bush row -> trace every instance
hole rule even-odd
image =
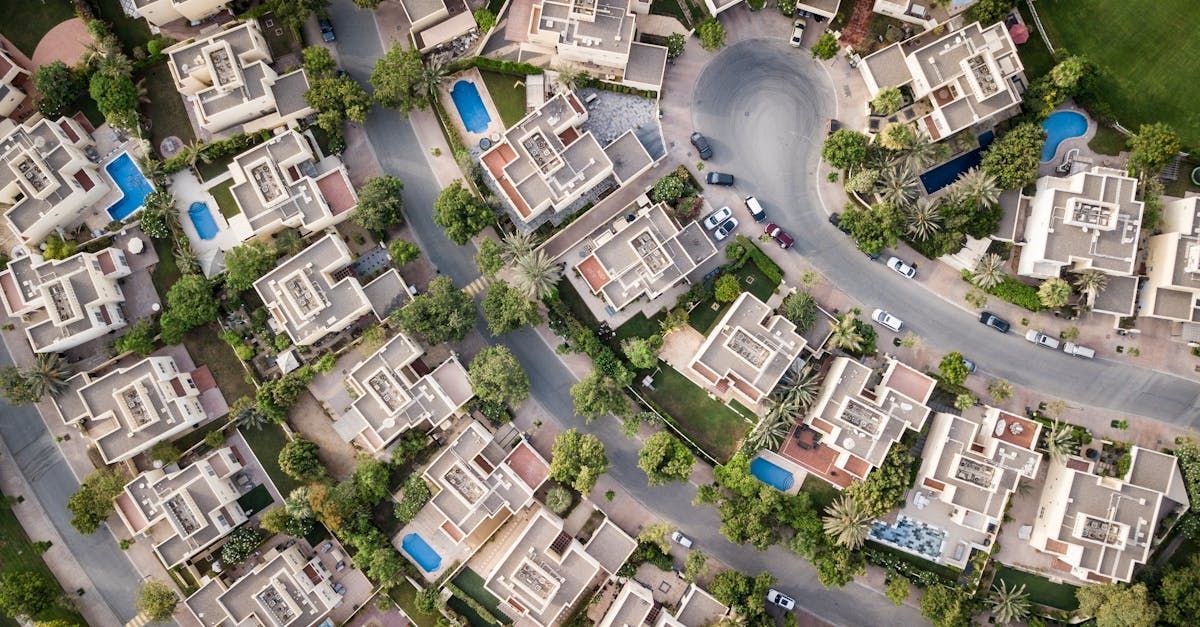
[[[453,583],[448,581],[444,587],[455,597],[462,601],[476,613],[481,618],[486,622],[493,625],[502,625],[501,621],[496,618],[494,614],[479,602]]]
[[[1037,288],[1026,284],[1010,276],[1006,276],[999,284],[987,289],[980,288],[989,294],[1033,312],[1043,311],[1044,307],[1039,297]],[[974,282],[972,274],[969,270],[962,270],[962,276],[964,280],[978,287]]]
[[[214,141],[204,145],[200,150],[201,156],[210,160],[220,159],[238,154],[270,139],[271,135],[270,131],[265,129],[256,133],[250,134],[241,133],[227,139]],[[189,167],[189,155],[184,151],[162,162],[164,174],[172,174]]]
[[[572,351],[584,353],[592,359],[597,369],[623,386],[629,385],[633,377],[633,373],[613,350],[598,338],[594,331],[576,317],[556,293],[545,300],[548,310],[548,324],[553,331],[565,340]]]
[[[578,87],[586,87],[618,93],[637,95],[644,98],[652,99],[657,97],[657,92],[650,90],[641,90],[629,86],[608,82],[589,76],[583,76],[578,79]]]
[[[756,267],[768,278],[777,284],[783,281],[783,270],[771,259],[751,240],[743,235],[738,234],[735,238],[735,242],[740,248],[740,255],[729,264],[729,269],[735,271],[741,268],[748,261],[753,261]]]
[[[542,68],[526,63],[508,61],[476,56],[455,61],[449,64],[446,69],[448,74],[453,74],[471,68],[491,71],[516,76],[539,75],[545,72]]]

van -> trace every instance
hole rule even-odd
[[[1025,333],[1025,339],[1030,342],[1044,347],[1056,350],[1059,346],[1059,341],[1035,329],[1031,329]]]
[[[592,93],[585,97],[584,102],[585,107],[590,108],[593,102],[598,99],[598,94]]]
[[[1065,342],[1063,349],[1065,353],[1082,358],[1091,359],[1095,357],[1095,350],[1085,346],[1080,345],[1070,342]]]
[[[752,217],[757,222],[762,222],[765,218],[765,211],[757,199],[752,195],[745,197],[745,205]]]

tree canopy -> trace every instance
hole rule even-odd
[[[68,66],[60,60],[56,60],[39,66],[33,77],[35,87],[41,96],[38,102],[39,111],[51,120],[69,114],[74,103],[88,90],[87,78],[80,72]]]
[[[314,15],[327,15],[330,0],[268,0],[266,4],[274,15],[295,32],[300,32],[308,18]]]
[[[63,595],[56,583],[44,574],[31,570],[10,570],[0,575],[0,613],[10,617],[30,618],[54,606]]]
[[[1151,627],[1157,623],[1161,610],[1157,603],[1151,598],[1147,586],[1142,583],[1131,585],[1119,583],[1083,586],[1076,589],[1076,596],[1079,603],[1079,609],[1082,614],[1093,616],[1097,627]]]
[[[280,451],[277,462],[284,473],[298,481],[305,482],[321,479],[326,475],[326,469],[318,456],[319,447],[313,442],[300,438],[296,438],[286,443]]]
[[[423,80],[424,67],[421,54],[418,50],[397,43],[392,46],[384,56],[378,59],[369,80],[374,88],[375,98],[381,105],[399,110],[404,113],[430,106],[429,95]]]
[[[250,288],[256,280],[271,270],[274,266],[277,253],[273,246],[260,240],[252,240],[227,250],[224,257],[226,266],[225,285],[233,292],[241,292]]]
[[[1152,124],[1144,124],[1140,126],[1137,133],[1129,137],[1128,144],[1131,151],[1128,167],[1133,173],[1141,173],[1149,177],[1156,176],[1181,150],[1181,141],[1177,133],[1167,124],[1159,122]]]
[[[639,454],[638,465],[646,474],[650,485],[661,485],[672,482],[686,482],[690,476],[694,461],[694,456],[686,445],[667,431],[660,431],[646,440]]]
[[[404,239],[396,239],[389,243],[387,248],[389,256],[395,265],[402,266],[417,260],[420,256],[421,250],[416,244]]]
[[[703,21],[696,26],[696,34],[700,38],[702,47],[706,50],[713,51],[718,50],[725,45],[726,35],[726,31],[723,25],[714,17]]]
[[[844,128],[836,131],[828,136],[823,143],[822,152],[822,158],[832,166],[839,169],[846,169],[858,166],[865,162],[867,155],[869,141],[865,135],[859,132]]]
[[[1028,122],[1019,125],[1001,136],[985,151],[981,163],[981,168],[996,179],[996,183],[1003,190],[1017,189],[1033,183],[1037,178],[1041,157],[1041,150],[1046,138],[1046,132],[1040,125]]]
[[[730,541],[739,544],[749,544],[762,551],[783,539],[785,530],[790,529],[798,533],[803,529],[814,531],[817,538],[823,537],[821,520],[811,503],[808,493],[786,494],[762,482],[749,472],[750,458],[746,453],[739,451],[726,463],[715,468],[716,484],[702,487],[696,500],[716,505],[721,519],[721,533]]]
[[[482,312],[492,334],[498,336],[528,325],[538,324],[541,320],[537,306],[518,290],[501,279],[489,285],[481,304]]]
[[[142,585],[136,604],[139,610],[143,613],[153,622],[166,622],[170,621],[179,600],[174,590],[166,584],[157,580],[151,579]]]
[[[197,274],[186,274],[172,285],[166,294],[166,307],[160,321],[163,343],[168,344],[177,344],[181,342],[183,333],[189,330],[216,320],[219,309],[218,301],[213,295],[211,285],[207,279]]]
[[[968,377],[969,372],[965,364],[963,355],[956,350],[945,355],[941,360],[938,367],[939,374],[943,380],[952,385],[962,385]]]
[[[434,222],[445,230],[446,236],[457,245],[464,245],[493,221],[493,213],[484,202],[463,185],[461,180],[457,180],[442,190],[434,205]]]
[[[417,296],[407,305],[392,312],[390,318],[403,331],[419,336],[432,345],[450,341],[458,341],[464,338],[474,326],[476,315],[475,305],[470,296],[455,288],[451,279],[443,275],[434,278],[429,284],[425,292]]]
[[[508,404],[513,407],[519,406],[529,395],[529,380],[519,362],[506,346],[494,345],[481,350],[470,363],[468,373],[473,390],[481,400]]]
[[[838,53],[838,43],[836,37],[831,33],[827,31],[822,33],[811,49],[811,53],[814,58],[821,60],[825,60],[832,59]]]
[[[489,237],[484,237],[479,243],[477,252],[475,256],[475,262],[477,267],[481,274],[487,277],[493,276],[504,266],[503,247],[493,239]]]
[[[630,403],[621,386],[612,378],[599,371],[596,371],[572,386],[570,392],[573,400],[576,413],[589,421],[610,414],[620,417],[629,413]]]
[[[370,231],[380,233],[403,222],[403,183],[394,176],[384,175],[371,178],[358,190],[359,202],[350,217],[351,221]]]
[[[570,486],[583,495],[589,494],[598,479],[607,469],[609,464],[603,443],[596,436],[581,433],[573,428],[561,433],[556,437],[552,450],[552,456],[549,472],[551,477],[557,481]]]
[[[653,335],[647,338],[637,337],[629,337],[622,341],[621,346],[622,351],[633,366],[639,369],[647,370],[655,367],[658,362],[658,352],[662,345],[662,338],[658,335]]]
[[[71,525],[81,533],[88,534],[95,532],[113,510],[113,500],[124,490],[125,478],[114,470],[106,467],[94,471],[84,479],[79,490],[68,499],[67,507],[72,513]]]

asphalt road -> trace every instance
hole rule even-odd
[[[141,578],[121,550],[105,525],[91,535],[80,535],[70,524],[71,515],[66,508],[68,498],[79,488],[79,484],[36,409],[31,406],[12,407],[0,399],[0,434],[35,493],[22,496],[39,499],[52,523],[103,598],[120,620],[127,621],[136,616],[135,597]],[[0,367],[11,365],[12,360],[5,346],[0,341]],[[89,603],[89,598],[78,598],[77,603]]]
[[[947,350],[959,350],[976,361],[988,373],[1040,391],[1050,396],[1194,427],[1200,426],[1200,383],[1144,367],[1100,359],[1085,360],[1034,346],[1015,333],[1004,335],[982,326],[974,315],[943,300],[860,253],[849,239],[829,223],[815,184],[826,119],[835,117],[835,101],[828,75],[805,54],[798,54],[781,39],[757,39],[736,43],[720,53],[700,74],[692,96],[692,124],[709,138],[715,154],[706,167],[735,174],[740,195],[755,194],[763,204],[770,220],[780,224],[796,238],[795,251],[820,269],[832,284],[862,303],[866,314],[878,306],[903,319],[905,326],[934,346]],[[734,216],[756,228],[740,206]],[[880,328],[881,342],[889,342],[893,334]]]

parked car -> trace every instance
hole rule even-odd
[[[983,311],[980,316],[979,321],[984,324],[1002,333],[1008,333],[1011,327],[1010,323],[992,313],[987,311]]]
[[[788,249],[794,245],[794,239],[783,229],[779,226],[773,223],[768,223],[765,229],[765,233],[776,241],[782,249]]]
[[[735,179],[732,174],[711,171],[706,174],[706,182],[711,185],[730,186],[734,184]]]
[[[756,222],[762,222],[765,218],[765,211],[760,203],[754,195],[747,195],[744,200],[746,207],[751,216]]]
[[[786,610],[793,610],[795,607],[795,601],[786,595],[772,588],[768,591],[767,600],[770,602]]]
[[[897,257],[893,256],[886,263],[887,266],[902,275],[910,279],[916,278],[916,269]]]
[[[1066,342],[1063,347],[1064,352],[1071,355],[1087,359],[1091,359],[1095,357],[1095,350],[1091,348],[1070,342]]]
[[[714,238],[718,241],[724,240],[727,237],[738,227],[738,221],[734,218],[730,218],[725,221],[713,232]]]
[[[671,536],[672,541],[673,541],[685,548],[691,548],[693,545],[693,541],[687,536],[678,531],[674,531]]]
[[[336,38],[332,22],[326,18],[320,18],[318,22],[323,41],[328,42],[333,42]]]
[[[724,221],[732,216],[732,211],[727,205],[713,212],[703,220],[703,225],[706,230],[713,230]]]
[[[873,320],[886,328],[898,333],[901,329],[903,325],[903,321],[897,317],[882,309],[875,309],[872,314]]]
[[[1030,329],[1025,335],[1026,340],[1041,346],[1056,350],[1059,346],[1059,340],[1034,329]]]
[[[805,19],[801,18],[794,21],[792,33],[789,42],[791,46],[797,48],[801,47],[802,40],[807,24]]]
[[[963,364],[969,374],[974,374],[977,369],[976,363],[969,359],[963,356]]]
[[[702,160],[707,160],[713,156],[712,148],[707,139],[700,132],[693,132],[690,137],[690,141],[697,150],[699,155]]]

